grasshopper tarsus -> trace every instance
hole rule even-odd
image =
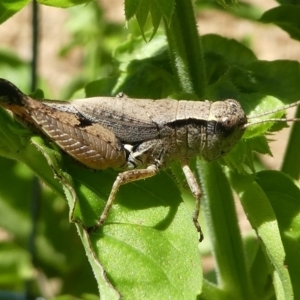
[[[192,218],[193,220],[194,226],[195,226],[197,231],[199,234],[199,242],[202,242],[204,238],[204,233],[203,235],[202,229],[200,225],[198,220],[198,216],[195,216],[195,213]],[[198,214],[199,216],[199,213]]]

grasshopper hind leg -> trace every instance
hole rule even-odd
[[[129,170],[119,174],[116,179],[112,187],[108,200],[102,213],[99,219],[95,225],[90,227],[87,229],[89,233],[91,233],[95,231],[101,227],[104,223],[106,221],[107,217],[115,199],[117,193],[121,185],[127,184],[127,183],[151,177],[157,174],[160,168],[156,165],[151,165],[144,169],[139,169]]]
[[[114,202],[117,193],[121,185],[127,184],[127,183],[144,179],[151,177],[155,175],[159,172],[159,165],[154,164],[149,166],[145,169],[136,169],[125,171],[119,174],[116,179],[112,187],[108,200],[102,213],[100,217],[95,225],[87,228],[88,232],[91,233],[97,230],[103,225],[106,220],[110,210]],[[201,227],[198,221],[199,214],[200,210],[200,205],[202,193],[195,177],[187,163],[182,163],[182,168],[190,189],[196,200],[195,209],[193,213],[193,221],[196,228],[200,235],[199,241],[201,242],[204,239]]]

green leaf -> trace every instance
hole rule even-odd
[[[168,21],[166,22],[170,22],[171,18],[172,15],[174,10],[175,0],[162,1],[156,0],[125,0],[125,15],[127,20],[130,20],[136,14],[137,18],[141,18],[141,23],[145,23],[145,19],[147,18],[149,12],[152,11],[152,17],[153,19],[157,19],[163,17]]]
[[[139,299],[146,290],[159,299],[164,299],[168,294],[175,298],[187,299],[194,298],[200,293],[201,281],[201,274],[196,232],[185,206],[181,201],[180,195],[174,181],[163,172],[154,178],[122,186],[118,193],[116,202],[110,212],[107,220],[103,227],[88,237],[85,232],[81,231],[82,238],[89,240],[86,244],[93,247],[87,253],[92,252],[89,259],[93,261],[92,265],[95,272],[101,274],[101,268],[105,269],[107,275],[116,290],[120,292],[124,297]],[[83,222],[88,226],[93,225],[101,213],[116,174],[108,171],[102,172],[95,172],[91,170],[82,170],[78,172],[79,165],[72,163],[67,166],[72,175],[75,185],[74,185],[78,198],[73,217],[78,222]],[[97,278],[101,295],[108,297],[112,290],[107,290],[107,278]],[[159,180],[160,185],[156,185]]]
[[[231,14],[236,17],[242,18],[247,20],[256,21],[260,18],[263,12],[262,8],[260,7],[258,3],[255,6],[254,3],[239,2],[238,5],[233,5],[229,7],[227,6],[220,5],[217,1],[205,0],[197,0],[195,1],[196,7],[200,10],[219,10],[224,12],[227,14]]]
[[[32,93],[29,94],[29,96],[35,99],[42,99],[44,98],[44,94],[43,90],[39,89],[36,90]]]
[[[92,0],[37,0],[37,2],[44,5],[57,7],[62,8],[66,8],[74,6],[83,4],[92,2]]]
[[[153,58],[154,59],[147,59],[140,61],[134,61],[127,66],[126,72],[121,75],[119,79],[118,84],[114,89],[114,93],[119,92],[123,92],[132,98],[143,98],[158,99],[167,97],[172,92],[174,88],[172,78],[172,74],[164,68],[165,59],[164,54]],[[151,90],[148,90],[149,86],[151,86]]]
[[[150,98],[155,99],[164,98],[171,94],[174,90],[174,85],[172,72],[166,48],[166,41],[164,36],[158,33],[150,43],[144,43],[142,37],[132,37],[127,41],[119,46],[114,53],[114,58],[120,62],[120,70],[122,71],[114,88],[112,93],[115,94],[122,92],[133,98]],[[151,90],[149,90],[148,86],[151,86]]]
[[[273,280],[277,297],[280,299],[293,299],[293,290],[289,273],[285,266],[286,254],[281,238],[278,221],[269,200],[268,196],[259,184],[250,176],[243,176],[235,174],[231,172],[230,175],[231,181],[234,188],[237,192],[241,200],[245,212],[252,226],[256,231],[264,246],[268,257],[274,267]],[[274,189],[275,185],[271,188]]]
[[[142,0],[125,0],[125,14],[126,20],[129,20],[136,15],[136,14],[139,9],[140,5],[142,2]]]
[[[300,9],[299,5],[283,5],[271,9],[263,14],[261,18],[260,19],[261,22],[266,23],[274,23],[289,34],[291,38],[300,41]]]
[[[162,1],[158,0],[153,0],[153,4],[156,4],[158,8],[158,10],[161,14],[166,20],[169,23],[174,12],[175,2],[175,0]],[[154,17],[153,15],[152,17]]]
[[[151,0],[141,0],[138,11],[137,10],[136,16],[140,29],[141,32],[144,38],[144,29],[148,16],[150,12],[150,9],[152,2]]]
[[[246,139],[243,138],[225,157],[223,157],[221,161],[224,161],[226,165],[232,169],[236,170],[240,173],[247,173],[245,169],[244,165],[248,167],[252,172],[255,172],[254,164],[253,159],[253,153],[256,152],[261,154],[265,154],[272,155],[268,142],[265,136],[260,135],[252,138]]]
[[[106,96],[113,96],[112,93],[113,90],[118,81],[118,77],[107,77],[109,78],[105,78],[98,80],[90,82],[85,86],[85,93],[86,97]]]
[[[258,97],[260,96],[255,94],[250,96],[248,100],[253,102],[259,98],[260,102],[248,115],[248,123],[250,124],[257,121],[262,120],[266,120],[272,118],[279,118],[284,115],[284,111],[281,111],[264,116],[260,118],[254,118],[261,113],[267,112],[280,107],[284,105],[280,100],[274,97],[270,96],[262,97]],[[242,138],[247,139],[262,135],[267,132],[266,131],[270,129],[275,122],[267,122],[261,124],[250,126]]]
[[[174,10],[175,1],[173,0],[164,1],[154,0],[125,0],[125,12],[126,20],[130,20],[132,17],[136,16],[137,21],[139,25],[140,31],[145,41],[146,39],[146,32],[145,28],[148,21],[152,25],[148,30],[151,31],[150,40],[153,38],[158,29],[160,22],[163,18],[169,23]],[[151,20],[149,20],[149,16],[151,16]]]
[[[20,0],[16,1],[6,0],[2,0],[0,3],[0,24],[7,20],[8,19],[13,15],[19,11],[29,3],[30,3],[30,0]]]
[[[221,60],[225,63],[229,65],[234,65],[245,66],[257,60],[255,54],[247,47],[241,43],[233,39],[226,38],[215,34],[202,35],[201,40],[205,53],[206,57],[210,58],[210,54],[215,59]]]
[[[243,91],[248,92],[258,92],[275,97],[286,103],[290,103],[299,99],[300,97],[300,85],[299,87],[300,66],[299,62],[286,60],[277,60],[273,61],[256,61],[252,63],[247,67],[248,71],[244,76],[248,76],[247,81],[243,82],[245,78],[241,78],[237,77],[233,82]]]
[[[152,36],[151,34],[150,41],[154,37],[159,27],[160,23],[162,19],[162,15],[160,14],[159,9],[156,2],[153,2],[153,3],[150,8],[150,13],[152,21],[153,27]]]
[[[247,114],[265,97],[270,96],[277,98],[284,103],[290,103],[300,99],[300,87],[299,83],[300,71],[300,62],[287,60],[263,61],[258,61],[250,51],[242,45],[234,41],[210,35],[202,38],[205,55],[213,58],[208,60],[207,73],[210,74],[209,79],[209,84],[206,95],[207,99],[216,100],[231,98],[237,99],[241,103]],[[256,93],[256,100],[252,95]]]
[[[166,37],[160,31],[160,34],[156,35],[154,39],[152,39],[150,43],[146,43],[141,36],[135,37],[137,36],[129,36],[127,40],[119,45],[115,50],[113,56],[117,61],[121,63],[120,70],[124,71],[125,67],[131,62],[135,60],[140,60],[149,59],[166,52],[167,48]],[[167,56],[165,58],[167,61]]]
[[[255,288],[255,292],[257,299],[261,299],[265,298],[270,300],[272,295],[274,298],[274,291],[273,287],[270,283],[272,280],[272,273],[270,269],[270,264],[265,254],[263,247],[259,242],[256,235],[254,233],[247,236],[244,240],[244,245],[246,253],[247,263],[248,268],[250,271],[251,280]]]
[[[298,184],[296,183],[283,173],[274,171],[262,171],[257,174],[256,181],[264,191],[269,199],[277,218],[283,244],[285,249],[286,255],[284,263],[284,266],[290,275],[294,293],[294,299],[298,299],[300,296],[300,288],[297,283],[300,279],[299,269],[300,267],[300,263],[297,258],[300,254],[300,211],[299,207],[300,201],[300,190]]]

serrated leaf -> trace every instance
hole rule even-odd
[[[253,21],[257,21],[261,16],[263,12],[262,7],[255,3],[241,2],[240,2],[236,5],[227,6],[225,7],[224,5],[220,6],[220,5],[217,1],[205,0],[196,0],[195,3],[197,7],[197,8],[202,9],[208,9],[207,8],[219,10],[226,11],[227,14],[231,14],[235,17],[246,19]]]
[[[163,17],[169,19],[173,13],[174,7],[174,0],[170,1],[162,1],[164,2],[153,0],[127,0],[125,3],[125,13],[127,21],[135,15],[142,35],[144,40],[147,41],[146,34],[146,24],[150,24],[154,28],[150,29],[151,33],[150,40],[153,38],[158,29],[160,23]]]
[[[268,142],[265,136],[260,135],[253,138],[247,139],[243,139],[222,159],[225,161],[226,165],[242,174],[246,173],[244,166],[247,166],[252,172],[256,172],[255,171],[253,160],[253,153],[257,152],[256,153],[272,155]]]
[[[156,35],[154,39],[149,43],[145,43],[141,37],[137,38],[132,37],[131,39],[117,48],[114,55],[115,59],[121,63],[120,66],[121,73],[113,90],[113,95],[119,92],[123,92],[133,98],[150,98],[154,99],[165,98],[173,92],[174,88],[173,76],[166,47],[166,41],[164,36],[160,35]],[[147,89],[151,85],[151,90]]]
[[[256,61],[249,65],[249,71],[251,71],[253,88],[267,95],[271,95],[279,99],[285,103],[290,103],[299,99],[300,99],[300,84],[299,86],[300,78],[300,66],[299,62],[295,61],[287,60],[277,60],[273,61]]]
[[[247,47],[241,43],[233,39],[226,38],[215,34],[202,35],[201,39],[202,45],[205,51],[206,55],[212,53],[218,56],[223,59],[226,64],[232,64],[242,66],[249,64],[257,60],[255,54]]]
[[[128,21],[136,14],[139,9],[140,6],[142,2],[142,0],[125,0],[125,16],[127,21]]]
[[[267,120],[273,118],[279,118],[283,116],[284,115],[284,111],[279,111],[259,118],[255,118],[255,116],[260,114],[261,113],[267,112],[277,108],[279,108],[283,106],[283,104],[280,100],[276,98],[271,96],[268,96],[264,98],[260,97],[260,103],[253,109],[251,111],[248,115],[248,122],[249,124],[254,123],[257,121],[263,120]],[[274,122],[268,122],[260,124],[251,126],[248,127],[246,132],[243,137],[244,138],[246,139],[261,135],[271,128]],[[255,95],[253,98],[256,96],[258,99],[258,95]]]
[[[153,31],[149,41],[151,41],[154,36],[155,35],[157,31],[159,26],[162,19],[162,14],[160,14],[159,10],[155,1],[153,1],[151,6],[150,9],[150,13],[152,21],[153,27]]]
[[[162,1],[158,0],[153,0],[153,4],[152,6],[156,4],[158,8],[157,13],[157,14],[159,13],[166,19],[168,23],[171,21],[171,18],[173,14],[175,5],[175,0]],[[158,18],[157,16],[156,18]],[[152,17],[153,19],[153,16]]]
[[[271,9],[264,13],[260,19],[259,21],[263,23],[273,23],[275,24],[285,31],[294,39],[300,41],[300,9],[299,5],[291,5],[285,4],[287,5],[282,5]]]
[[[145,25],[148,18],[150,12],[151,2],[152,1],[146,0],[141,0],[141,2],[138,10],[136,14],[136,18],[139,25],[140,30],[143,37],[146,41],[145,34]]]
[[[271,156],[272,156],[272,152],[271,152],[269,144],[267,138],[264,136],[259,136],[253,139],[250,139],[246,142],[250,143],[250,144],[252,151],[256,151],[258,153],[263,154],[267,154]]]

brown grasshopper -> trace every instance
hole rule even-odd
[[[214,102],[187,101],[138,99],[130,99],[123,95],[116,97],[98,97],[74,100],[70,102],[44,100],[40,101],[35,100],[24,94],[10,82],[0,78],[0,105],[12,111],[18,119],[37,128],[53,141],[63,150],[84,165],[94,169],[103,169],[112,168],[120,171],[113,185],[106,205],[96,225],[88,230],[93,231],[100,227],[105,221],[120,185],[154,176],[160,170],[176,160],[180,161],[182,169],[190,189],[196,200],[195,209],[193,213],[193,221],[200,235],[200,242],[204,238],[198,219],[200,209],[201,191],[196,179],[189,166],[189,162],[192,157],[200,156],[207,161],[216,160],[230,151],[241,138],[247,126],[268,121],[278,121],[278,119],[271,119],[249,123],[246,115],[239,103],[232,99]],[[279,110],[275,110],[267,113],[254,116],[258,117],[272,113]],[[281,110],[298,104],[283,106]]]

